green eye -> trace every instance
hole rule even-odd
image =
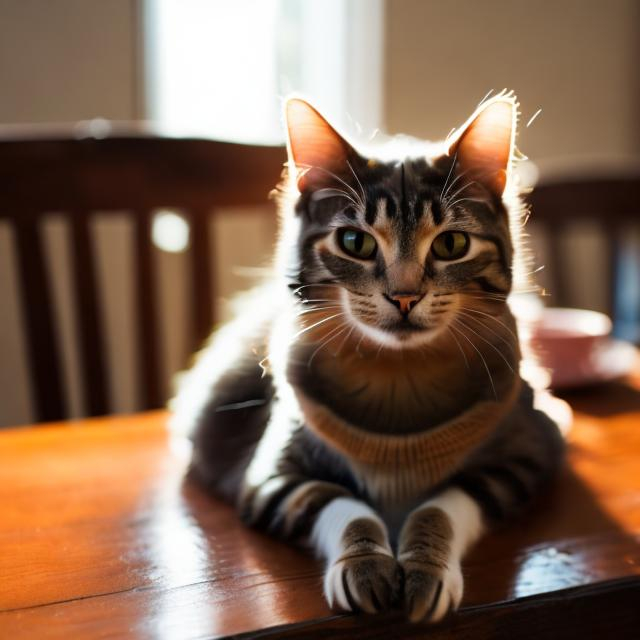
[[[455,231],[447,231],[436,237],[431,246],[431,251],[437,259],[444,260],[455,260],[461,258],[466,255],[469,249],[470,241],[467,233]]]
[[[341,249],[350,256],[364,260],[372,259],[376,254],[377,244],[373,236],[365,232],[353,229],[340,229],[338,233],[338,242]]]

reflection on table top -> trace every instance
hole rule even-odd
[[[165,413],[154,413],[0,431],[0,628],[6,638],[35,637],[86,638],[108,637],[200,638],[273,631],[282,637],[315,637],[353,635],[360,637],[419,637],[425,630],[407,626],[396,613],[380,618],[336,616],[327,609],[321,594],[321,565],[304,553],[241,526],[232,509],[182,481],[187,453],[172,445],[165,430]],[[537,635],[562,619],[574,629],[594,630],[594,615],[603,613],[608,630],[623,636],[636,609],[628,605],[640,592],[640,369],[627,381],[566,396],[576,411],[575,425],[569,435],[570,462],[560,481],[527,515],[481,542],[465,563],[467,586],[462,612],[428,635],[432,638],[488,638],[497,623],[504,634],[515,624],[522,634],[534,626]],[[569,610],[575,611],[573,622],[566,622]]]

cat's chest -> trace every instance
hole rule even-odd
[[[349,461],[348,464],[359,490],[369,503],[373,504],[390,527],[403,514],[405,515],[427,497],[431,490],[441,482],[446,472],[434,464],[427,462],[418,465],[390,467],[385,467]]]
[[[304,458],[313,466],[306,471],[314,477],[331,469],[347,470],[356,493],[382,511],[392,513],[396,507],[403,512],[409,509],[463,465],[468,456],[489,438],[517,396],[520,382],[516,379],[507,395],[500,401],[475,403],[454,418],[433,428],[418,433],[400,434],[379,434],[356,427],[343,419],[324,404],[319,403],[299,389],[294,390],[303,424],[299,433],[307,435],[302,444],[298,451],[310,451],[314,454]]]
[[[382,461],[364,462],[334,446],[314,428],[307,423],[292,434],[292,441],[287,450],[287,459],[301,472],[310,477],[336,483],[347,488],[358,497],[376,508],[386,521],[393,522],[399,514],[405,514],[420,503],[451,469],[450,462],[444,464],[437,460],[431,460],[425,456],[410,464],[399,459],[397,463],[390,463]],[[355,446],[362,453],[367,445]]]
[[[397,354],[384,358],[362,359],[355,357],[338,359],[329,357],[317,360],[311,367],[296,364],[306,360],[302,356],[289,365],[288,380],[309,398],[327,407],[336,415],[353,425],[372,433],[396,435],[418,433],[442,423],[459,413],[461,409],[474,403],[486,388],[476,383],[477,377],[468,378],[458,367],[458,363],[447,358],[439,358],[431,361],[413,358],[401,358]]]

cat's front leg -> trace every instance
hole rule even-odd
[[[387,609],[396,601],[400,591],[401,571],[390,546],[387,530],[379,516],[365,503],[349,497],[340,497],[327,504],[319,514],[312,530],[312,541],[315,548],[327,561],[324,583],[325,597],[332,608],[348,611],[360,611],[374,613]]]
[[[405,607],[410,620],[436,622],[442,619],[449,611],[457,609],[463,596],[463,579],[461,571],[461,560],[466,551],[482,534],[485,528],[481,509],[474,500],[459,488],[451,488],[424,503],[409,514],[402,528],[398,545],[398,560],[404,572],[404,595]]]
[[[287,539],[304,539],[310,543],[318,555],[325,559],[324,593],[329,605],[338,610],[374,613],[388,608],[396,600],[400,590],[401,572],[390,545],[386,527],[378,515],[366,504],[356,499],[343,487],[333,483],[306,478],[297,474],[282,474],[274,477],[246,492],[240,506],[240,511],[245,522]]]

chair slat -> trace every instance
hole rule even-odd
[[[100,211],[103,216],[128,211],[134,213],[135,245],[136,317],[139,402],[137,409],[160,407],[164,401],[164,376],[154,259],[150,235],[153,211],[164,207],[189,212],[192,225],[192,248],[189,257],[193,271],[190,300],[190,343],[196,348],[208,334],[214,320],[215,278],[212,271],[208,222],[214,208],[263,205],[280,176],[286,156],[284,147],[255,146],[197,139],[175,139],[124,128],[103,139],[78,138],[75,128],[42,137],[0,139],[0,217],[19,227],[18,252],[29,361],[38,420],[68,418],[57,333],[46,279],[48,275],[37,235],[36,221],[47,211],[68,212],[72,218],[73,283],[78,304],[79,351],[85,375],[84,404],[92,415],[112,408],[107,375],[106,343],[99,342],[102,326],[88,222],[81,222],[81,211]]]
[[[96,275],[95,256],[90,230],[90,217],[88,212],[75,210],[70,217],[72,234],[73,278],[75,293],[76,324],[79,332],[79,348],[83,373],[83,382],[87,416],[105,415],[109,410],[110,391],[106,363],[103,325],[98,293],[99,289]]]
[[[212,234],[208,223],[212,213],[208,209],[192,210],[189,217],[191,225],[192,287],[193,313],[193,348],[199,348],[204,339],[210,334],[214,320],[212,300],[216,297],[215,284],[211,282],[210,261],[212,255],[210,249]]]
[[[533,218],[551,232],[548,234],[552,266],[552,281],[549,287],[553,296],[551,304],[556,305],[574,304],[573,300],[568,299],[569,287],[566,270],[567,265],[562,263],[559,225],[579,221],[593,221],[599,223],[608,253],[604,267],[608,267],[607,282],[607,311],[614,318],[616,309],[615,301],[618,285],[620,228],[628,221],[636,220],[640,209],[637,195],[640,189],[640,167],[638,163],[626,160],[623,164],[602,162],[602,166],[597,169],[586,170],[576,167],[574,171],[559,171],[551,166],[547,171],[544,166],[540,167],[541,179],[527,199],[531,205]]]
[[[67,418],[67,404],[61,371],[57,326],[53,310],[51,290],[46,276],[47,270],[45,264],[41,236],[39,232],[38,221],[35,215],[24,212],[13,220],[14,226],[19,267],[20,293],[27,338],[27,349],[30,377],[34,398],[34,408],[38,421],[55,421]]]
[[[606,240],[607,262],[608,275],[607,280],[609,284],[607,292],[607,307],[606,312],[612,318],[614,318],[617,293],[617,290],[619,285],[618,280],[620,257],[620,238],[618,226],[610,223],[604,226]]]
[[[551,261],[552,279],[551,290],[547,292],[550,294],[553,306],[565,305],[568,292],[566,273],[567,260],[563,258],[563,235],[566,231],[563,226],[556,226],[545,224],[545,236],[548,240],[549,256]]]
[[[136,296],[136,307],[139,379],[140,383],[140,395],[143,408],[148,409],[162,407],[163,401],[159,382],[160,378],[161,357],[159,350],[157,300],[155,282],[153,276],[154,271],[151,237],[152,213],[148,209],[134,211],[135,227],[135,256],[137,289]]]

